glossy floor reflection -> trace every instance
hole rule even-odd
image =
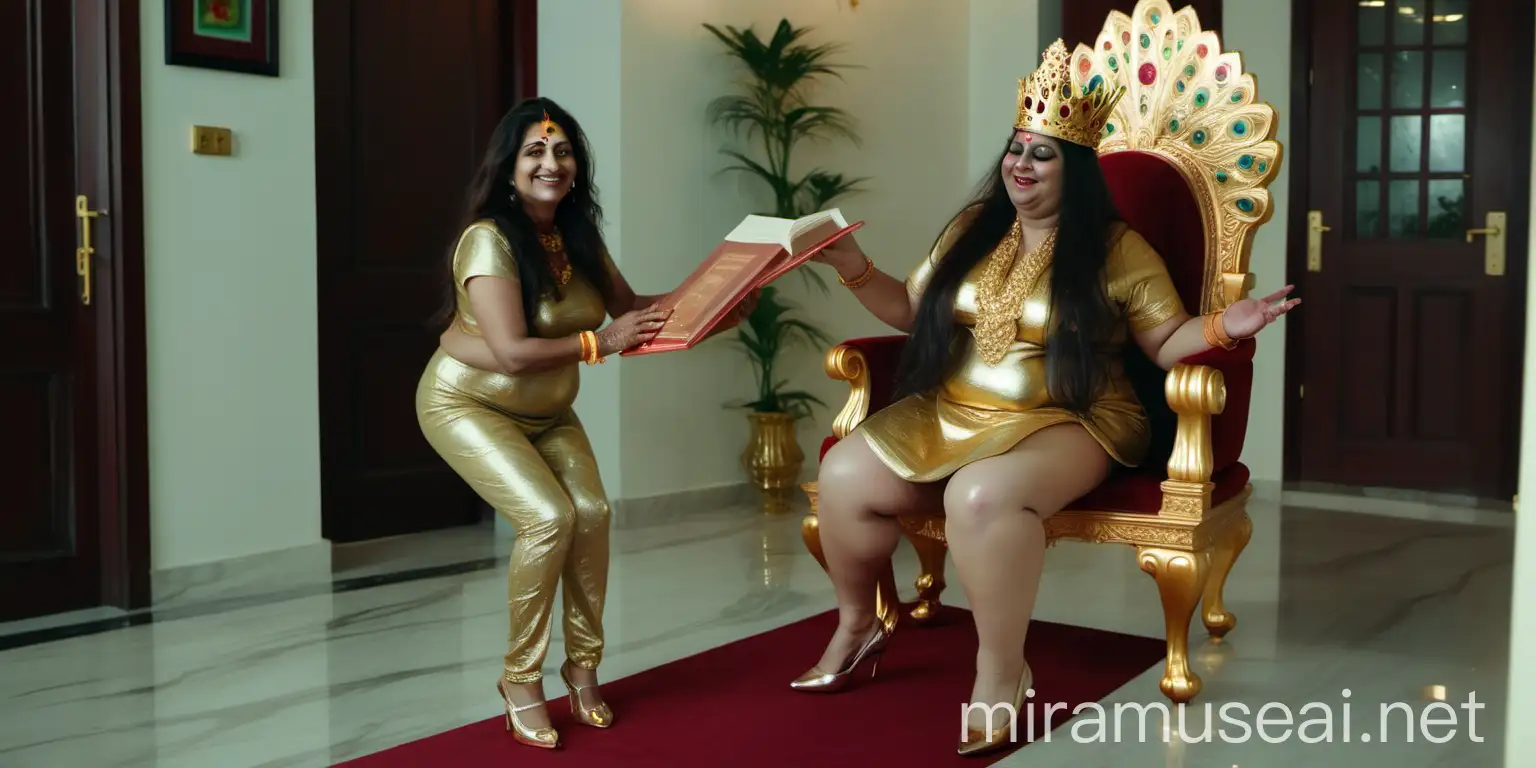
[[[1196,624],[1192,653],[1206,690],[1175,729],[1194,738],[1204,735],[1207,704],[1213,719],[1209,742],[1168,743],[1155,708],[1142,735],[1142,707],[1159,705],[1160,664],[1106,699],[1098,732],[1089,712],[1002,763],[1023,766],[1378,766],[1496,766],[1501,764],[1512,536],[1508,517],[1418,516],[1412,519],[1253,502],[1254,536],[1230,581],[1227,604],[1239,621],[1227,644],[1211,644]],[[498,714],[490,686],[498,671],[506,634],[504,566],[280,599],[185,606],[141,625],[0,651],[0,766],[323,766]],[[741,507],[616,520],[604,680],[622,676],[803,618],[833,606],[829,583],[799,539],[799,513],[765,515],[758,509]],[[1154,584],[1136,568],[1129,548],[1062,543],[1050,551],[1038,618],[1160,637],[1163,623]],[[508,542],[486,528],[397,540],[372,551],[353,549],[333,560],[339,575],[388,575],[387,563],[414,568],[500,558]],[[905,543],[898,556],[898,576],[909,589],[916,561]],[[1331,741],[1305,743],[1326,734],[1321,725],[1296,727],[1323,714],[1322,704],[1333,712]],[[1388,742],[1380,743],[1380,706],[1394,701],[1407,705],[1389,714]],[[952,573],[946,601],[963,606],[963,595]],[[1435,698],[1450,706],[1429,711],[1427,729],[1419,720]],[[679,754],[679,764],[709,763],[705,756]],[[1405,708],[1414,720],[1412,744],[1404,734]],[[814,659],[784,661],[790,675]],[[550,682],[562,657],[556,649],[549,659]],[[1455,732],[1443,745],[1425,740]]]

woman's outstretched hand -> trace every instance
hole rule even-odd
[[[1294,285],[1289,285],[1262,299],[1247,298],[1230,305],[1225,311],[1223,321],[1227,335],[1233,339],[1242,339],[1254,337],[1264,328],[1301,303],[1301,299],[1288,299],[1284,298],[1294,289]]]
[[[600,354],[605,356],[630,349],[635,346],[650,340],[661,330],[670,312],[658,310],[658,305],[654,304],[643,309],[630,311],[612,321],[609,325],[597,333]]]

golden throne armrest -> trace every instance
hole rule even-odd
[[[1223,412],[1226,404],[1226,388],[1223,374],[1216,367],[1179,363],[1169,371],[1165,383],[1165,394],[1170,408],[1177,416],[1177,426],[1174,444],[1168,463],[1168,479],[1162,483],[1163,499],[1159,515],[1200,520],[1211,510],[1212,475],[1214,470],[1214,452],[1212,430],[1212,417]]]
[[[832,427],[833,435],[840,440],[845,437],[868,416],[872,392],[871,379],[868,362],[864,354],[858,347],[846,343],[834,346],[827,353],[824,364],[827,375],[832,379],[848,382],[850,389],[848,398],[834,420]]]

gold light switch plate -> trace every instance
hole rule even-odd
[[[193,126],[191,136],[191,149],[194,154],[222,156],[229,156],[233,154],[232,130],[227,128],[204,126]]]

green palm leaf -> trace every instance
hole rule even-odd
[[[816,168],[795,180],[791,174],[793,149],[800,141],[845,139],[860,144],[852,116],[842,108],[813,104],[808,93],[823,77],[843,78],[842,71],[853,67],[832,60],[844,47],[836,43],[809,43],[810,27],[797,27],[782,18],[766,38],[751,27],[702,24],[741,67],[740,91],[712,99],[707,108],[708,121],[760,149],[753,157],[741,148],[724,148],[720,151],[734,162],[721,170],[744,173],[760,180],[773,197],[771,215],[793,219],[827,208],[838,198],[857,192],[864,179]],[[816,325],[795,315],[797,308],[784,301],[773,286],[764,288],[753,311],[742,321],[731,343],[751,363],[758,388],[757,398],[733,405],[762,411],[791,413],[797,417],[809,416],[812,405],[826,405],[807,392],[787,389],[789,382],[774,375],[782,355],[794,346],[830,346],[834,341]],[[815,269],[795,269],[808,284],[828,294],[827,282]]]

